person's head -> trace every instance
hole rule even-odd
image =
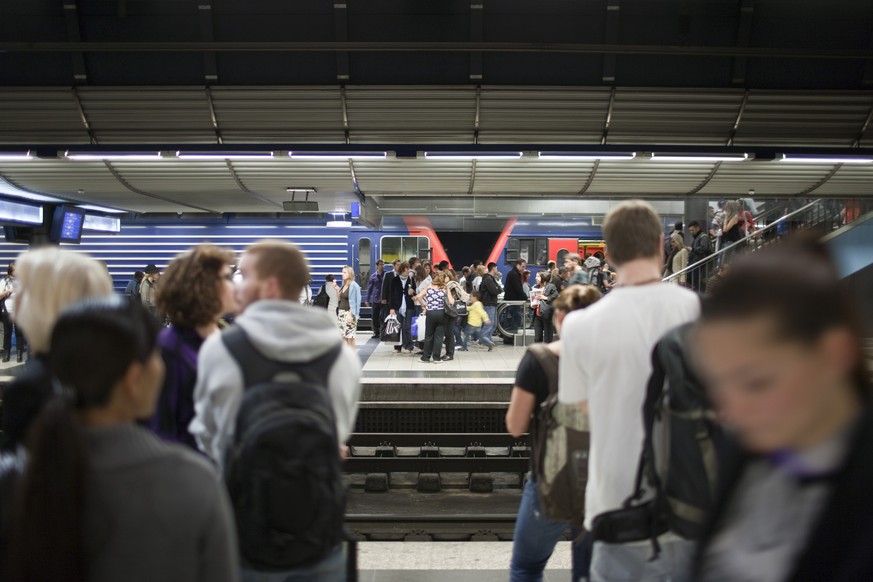
[[[602,264],[605,260],[605,256],[603,252],[601,251],[595,251],[592,256],[596,257]]]
[[[545,286],[550,282],[551,278],[551,272],[547,270],[543,270],[538,272],[537,276],[539,277],[541,286]]]
[[[515,263],[515,267],[519,272],[523,272],[525,269],[527,262],[523,259],[518,259]]]
[[[483,276],[488,273],[488,268],[484,265],[480,264],[477,268],[476,272],[479,277]]]
[[[15,277],[16,273],[16,265],[14,261],[13,261],[8,264],[7,271],[7,276],[11,278],[11,277]]]
[[[153,281],[157,280],[159,276],[160,272],[158,268],[153,264],[148,264],[144,269],[144,275],[148,280]]]
[[[730,271],[702,305],[702,315],[693,340],[694,356],[719,412],[747,448],[760,453],[805,448],[823,440],[839,428],[834,426],[870,397],[871,391],[869,375],[861,350],[861,331],[851,302],[840,287],[835,267],[824,246],[817,242],[795,240],[748,255],[735,261]]]
[[[470,267],[464,266],[462,269],[462,273],[463,277],[467,277],[470,273],[471,271]]]
[[[476,302],[481,300],[481,294],[479,291],[475,290],[470,294],[471,296],[472,302]]]
[[[682,221],[678,221],[674,223],[674,227],[673,229],[674,231],[679,232],[683,231],[683,223]]]
[[[698,236],[697,235],[701,230],[700,224],[696,221],[693,221],[689,223],[688,228],[689,232],[694,236]]]
[[[684,238],[678,232],[674,232],[670,237],[671,247],[674,250],[681,250],[684,246]]]
[[[332,274],[327,274],[325,277],[325,281],[328,283],[333,283],[335,280],[335,276]]]
[[[663,236],[661,223],[657,213],[649,203],[641,200],[628,200],[619,204],[608,213],[603,223],[603,233],[609,257],[613,267],[619,268],[629,262],[641,259],[655,260],[660,264],[663,251]]]
[[[576,253],[568,253],[564,259],[564,268],[570,270],[574,272],[581,269],[582,264],[582,260],[580,255]]]
[[[409,257],[409,261],[407,261],[409,264],[409,268],[414,271],[415,271],[415,266],[419,264],[422,261],[417,257]]]
[[[422,264],[428,276],[432,275],[434,270],[433,267],[432,263],[429,261],[424,261]]]
[[[234,258],[233,253],[211,244],[201,244],[173,259],[166,269],[156,296],[156,306],[160,312],[167,315],[173,325],[188,327],[202,327],[215,323],[221,315],[236,312],[235,290],[232,280],[230,265]]]
[[[380,274],[384,272],[384,261],[380,259],[381,260],[377,260],[376,264],[377,272]]]
[[[399,268],[399,266],[401,262],[399,259],[394,259],[396,260],[392,261],[392,271],[397,272]]]
[[[739,206],[737,200],[731,200],[726,202],[724,206],[725,218],[725,223],[727,223],[731,218],[736,217],[739,213]]]
[[[724,208],[726,204],[726,200],[719,200],[717,204],[717,205],[719,209],[723,209]]]
[[[353,268],[350,266],[344,266],[341,273],[343,285],[351,283],[355,280],[355,274]]]
[[[483,261],[479,260],[475,260],[472,265],[472,269],[474,270],[478,270],[478,267],[482,265],[483,263]]]
[[[521,275],[522,283],[528,283],[531,273],[531,271],[524,269],[526,270],[523,270]]]
[[[549,260],[547,266],[548,271],[553,271],[556,267],[556,262],[553,260]]]
[[[242,279],[237,289],[237,297],[240,309],[242,312],[251,304],[260,300],[284,300],[298,302],[301,292],[309,279],[309,269],[307,261],[301,250],[293,243],[276,240],[262,240],[248,247],[240,260],[239,267]]]
[[[440,288],[444,288],[448,284],[450,280],[450,275],[448,271],[440,271],[435,273],[432,284],[436,287]]]
[[[50,340],[51,354],[50,371],[55,379],[55,392],[34,421],[27,438],[28,462],[17,488],[13,509],[9,554],[9,578],[17,580],[87,580],[87,571],[83,534],[84,508],[87,497],[89,461],[82,422],[105,425],[124,424],[152,415],[163,381],[164,365],[157,347],[158,324],[139,302],[115,295],[74,305],[59,315]]]
[[[425,280],[428,276],[427,270],[424,265],[419,263],[415,266],[414,270],[415,274],[415,278],[417,282],[421,282]]]
[[[498,272],[497,265],[497,263],[493,262],[489,262],[487,265],[487,271],[496,276]]]
[[[17,262],[18,293],[13,317],[24,333],[33,352],[37,354],[48,354],[51,334],[59,313],[67,307],[84,299],[107,296],[113,293],[112,282],[109,275],[97,261],[85,255],[64,250],[57,247],[46,247],[24,253]]]
[[[573,311],[586,308],[600,299],[602,296],[601,292],[595,287],[590,285],[573,285],[564,289],[553,302],[554,318],[556,329],[560,332],[563,321],[567,314]]]
[[[408,277],[410,269],[409,263],[405,262],[400,262],[395,268],[399,276],[404,278]]]
[[[438,268],[441,272],[449,268],[449,262],[446,260],[444,260],[439,263]]]
[[[143,280],[144,276],[145,276],[143,271],[135,271],[133,277],[136,282],[139,283]]]
[[[559,269],[559,277],[565,281],[569,281],[575,271],[568,268],[564,267]]]

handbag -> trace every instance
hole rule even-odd
[[[450,318],[456,318],[459,314],[456,307],[457,303],[458,305],[457,299],[455,303],[450,303],[448,299],[448,295],[451,291],[447,290],[444,299],[444,310],[446,315]]]
[[[426,317],[424,314],[420,314],[413,322],[413,326],[417,326],[414,334],[417,341],[424,341],[426,334]]]
[[[381,341],[386,342],[396,343],[400,342],[401,327],[396,315],[388,315],[385,319],[380,338]]]

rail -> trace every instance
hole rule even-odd
[[[669,282],[699,269],[704,281],[708,279],[714,265],[719,265],[736,251],[749,245],[750,241],[762,241],[761,246],[765,246],[767,238],[763,234],[775,233],[780,224],[814,211],[813,219],[804,222],[803,228],[811,228],[822,224],[824,218],[830,218],[829,210],[822,207],[822,199],[817,199],[802,207],[780,217],[772,223],[761,228],[739,240],[663,279],[664,282]]]
[[[443,433],[437,434],[415,433],[354,433],[350,438],[348,444],[353,447],[367,447],[384,446],[407,447],[433,446],[442,447],[462,447],[473,446],[496,447],[508,447],[529,446],[530,442],[530,434],[525,434],[517,438],[505,433]]]

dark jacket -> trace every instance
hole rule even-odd
[[[817,521],[811,529],[808,541],[794,563],[794,569],[787,582],[809,582],[827,580],[873,580],[873,506],[870,502],[870,486],[873,481],[873,448],[869,444],[873,439],[873,411],[869,407],[863,415],[842,468],[834,478],[832,489]],[[722,487],[713,512],[699,544],[693,579],[697,579],[703,565],[703,557],[719,530],[719,525],[736,492],[746,468],[755,457],[747,453],[737,452],[724,466]]]
[[[396,274],[393,270],[384,272],[384,277],[382,281],[381,290],[381,300],[387,303],[389,299],[391,292],[392,282],[396,275]]]
[[[2,421],[3,437],[2,449],[8,451],[14,451],[18,444],[23,443],[30,426],[52,394],[52,381],[48,366],[47,359],[40,354],[28,361],[24,371],[3,391]]]
[[[384,272],[380,275],[377,270],[372,273],[368,281],[366,297],[366,301],[371,304],[375,304],[381,302],[383,280],[385,276]]]
[[[513,267],[506,276],[505,281],[505,294],[504,299],[507,301],[516,301],[528,299],[523,286],[522,279],[522,275],[517,268]]]
[[[412,275],[408,277],[405,286],[399,276],[395,276],[391,282],[391,288],[389,300],[389,309],[394,309],[399,315],[401,302],[405,301],[406,305],[406,311],[407,315],[412,314],[414,307],[414,301],[407,291],[411,288],[415,290],[415,284]]]
[[[710,245],[708,236],[701,231],[694,237],[689,256],[689,265],[693,264],[702,260],[710,255]]]
[[[481,300],[484,306],[497,306],[498,296],[500,292],[499,286],[494,278],[490,273],[486,273],[482,278],[479,289]]]

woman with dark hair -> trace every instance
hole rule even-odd
[[[861,350],[863,335],[857,327],[859,320],[840,286],[835,265],[820,242],[789,241],[735,261],[719,286],[703,301],[701,321],[694,335],[693,352],[718,412],[736,441],[736,450],[720,472],[723,481],[710,522],[700,544],[694,579],[703,581],[788,580],[873,580],[873,504],[869,503],[873,479],[873,416],[869,370]]]
[[[158,324],[141,305],[117,296],[76,305],[60,315],[51,338],[51,371],[55,378],[55,395],[36,420],[28,438],[28,457],[11,506],[11,527],[4,565],[6,581],[147,582],[233,581],[239,576],[232,514],[225,493],[210,464],[186,448],[163,442],[134,421],[152,415],[163,375],[163,365],[157,345]]]
[[[15,262],[11,262],[8,267],[6,276],[0,284],[0,315],[3,325],[3,353],[2,362],[10,362],[12,350],[11,339],[14,330],[17,352],[17,362],[22,363],[26,348],[24,337],[19,326],[15,323],[13,316],[16,298],[16,267]]]
[[[194,388],[197,378],[198,353],[205,339],[219,329],[219,319],[222,315],[235,312],[237,308],[230,264],[234,258],[232,252],[204,243],[174,258],[163,274],[161,285],[157,290],[156,302],[159,312],[167,315],[171,325],[160,332],[158,343],[166,370],[164,382],[154,414],[147,424],[157,434],[166,440],[182,443],[198,451],[197,443],[187,428],[194,417]]]

